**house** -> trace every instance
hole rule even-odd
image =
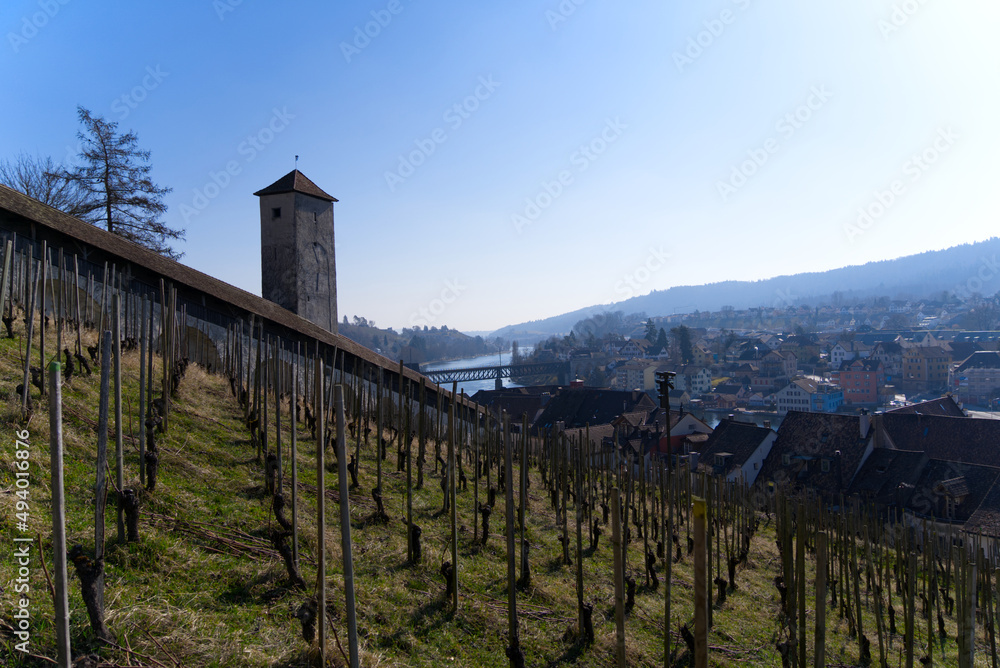
[[[947,525],[970,529],[969,523],[978,515],[976,522],[982,523],[986,518],[986,511],[995,516],[999,510],[1000,468],[930,458],[923,452],[876,448],[864,463],[849,488],[849,492],[877,505],[895,509],[904,514],[908,524],[923,527],[926,520],[931,520],[931,527],[944,534]]]
[[[883,365],[885,376],[885,382],[890,384],[895,382],[901,377],[902,371],[903,349],[901,345],[895,342],[879,341],[873,347],[871,351],[870,358],[880,361]]]
[[[726,419],[716,426],[699,453],[699,468],[715,475],[724,477],[729,482],[741,480],[751,485],[755,482],[764,461],[770,452],[777,435],[775,431],[767,427],[760,427],[755,424]]]
[[[692,364],[699,366],[708,366],[714,363],[714,356],[710,349],[704,343],[700,342],[692,347]]]
[[[697,442],[698,438],[692,441],[692,437],[698,435],[710,435],[713,430],[707,423],[688,412],[677,410],[670,410],[670,439],[668,443],[666,429],[662,430],[657,450],[662,454],[689,454],[685,447],[685,443]],[[650,420],[656,430],[661,430],[660,425],[664,423],[662,409],[658,409],[650,415]]]
[[[839,409],[845,399],[841,388],[807,378],[793,380],[775,394],[778,414],[784,414],[790,411],[802,411],[833,412]]]
[[[630,359],[646,357],[648,350],[653,346],[646,339],[638,338],[634,338],[627,341],[620,349],[618,354],[623,357]]]
[[[906,413],[892,411],[877,416],[880,428],[880,446],[904,450],[925,452],[930,458],[972,464],[992,466],[1000,462],[1000,420]]]
[[[844,394],[844,401],[848,404],[861,404],[876,405],[880,402],[886,382],[883,365],[880,361],[869,358],[867,359],[856,359],[842,365],[839,375],[839,385],[842,389]]]
[[[993,406],[997,398],[1000,398],[1000,353],[993,351],[980,351],[972,354],[961,363],[952,373],[952,380],[950,384],[963,402],[984,406]]]
[[[558,423],[562,423],[566,429],[584,427],[588,425],[610,424],[612,420],[623,413],[650,411],[656,408],[656,403],[647,393],[639,391],[625,391],[580,387],[561,390],[547,402],[532,426],[532,433],[538,434],[552,428]]]
[[[693,365],[668,365],[658,366],[654,372],[671,372],[675,373],[673,381],[674,389],[687,391],[692,396],[710,393],[712,377],[710,369]]]
[[[951,360],[950,354],[939,346],[916,346],[903,350],[903,361],[902,388],[904,393],[911,394],[929,391],[941,390],[947,387]]]
[[[793,411],[787,413],[778,430],[775,442],[761,469],[756,482],[770,482],[793,491],[808,489],[818,492],[832,500],[848,489],[862,465],[874,449],[875,432],[870,415],[848,415]]]
[[[638,389],[644,391],[652,391],[656,389],[654,372],[657,366],[656,362],[642,359],[631,359],[626,362],[618,364],[615,368],[615,378],[618,389],[627,390]]]
[[[760,375],[773,378],[790,378],[795,375],[797,368],[797,357],[795,353],[790,351],[770,351],[761,358],[759,366]]]
[[[957,403],[951,393],[939,398],[893,409],[885,413],[900,414],[910,414],[933,415],[951,417],[968,417],[961,406]]]
[[[871,346],[859,341],[840,341],[830,349],[830,364],[833,369],[839,369],[844,362],[859,358],[865,358],[870,356],[871,352]]]

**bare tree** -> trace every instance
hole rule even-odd
[[[134,132],[119,135],[117,128],[118,124],[93,115],[86,109],[78,106],[78,116],[85,129],[77,134],[81,142],[81,166],[61,174],[66,180],[77,185],[86,196],[86,205],[80,217],[91,224],[104,227],[109,231],[170,258],[177,259],[183,254],[171,249],[169,240],[184,240],[184,230],[171,229],[158,218],[168,209],[161,198],[173,189],[159,187],[150,180],[150,151],[137,148],[137,137]]]
[[[66,213],[78,217],[85,212],[85,198],[76,183],[67,180],[59,175],[59,166],[49,157],[33,157],[25,153],[20,153],[15,159],[0,161],[0,183],[29,196],[41,202]]]

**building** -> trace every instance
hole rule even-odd
[[[902,358],[903,349],[900,343],[880,341],[873,346],[870,357],[879,361],[882,363],[885,375],[885,382],[891,384],[896,382],[900,379],[902,372]]]
[[[339,201],[321,189],[296,169],[253,195],[260,197],[262,297],[335,334],[338,326],[333,203]]]
[[[615,368],[615,381],[618,389],[627,390],[638,389],[644,391],[652,391],[656,389],[654,373],[658,363],[653,361],[638,359],[631,359],[626,362],[618,364]]]
[[[931,391],[942,390],[948,385],[951,358],[948,352],[939,346],[917,346],[903,350],[903,366],[902,389],[904,393],[909,394]]]
[[[1000,353],[993,351],[981,351],[974,353],[964,360],[952,373],[952,380],[950,384],[961,400],[965,403],[992,407],[1000,395]]]
[[[792,411],[836,412],[844,402],[844,395],[841,388],[806,378],[794,380],[776,393],[775,397],[778,414],[785,414]]]
[[[866,359],[856,359],[846,363],[842,366],[839,375],[839,386],[843,389],[844,401],[848,404],[859,404],[876,405],[880,403],[885,385],[885,378],[884,367],[880,361],[870,358]]]
[[[839,369],[845,361],[850,361],[857,358],[865,358],[871,356],[872,348],[863,342],[855,341],[840,341],[831,348],[830,355],[830,364],[833,369]]]
[[[847,490],[861,466],[873,451],[876,431],[868,414],[848,415],[793,411],[787,413],[778,430],[778,435],[758,477],[758,482],[767,481],[791,490],[809,489],[823,494],[830,499],[837,499],[840,493]]]
[[[699,453],[699,468],[718,476],[723,476],[729,481],[741,480],[751,485],[755,482],[764,461],[770,452],[777,435],[775,431],[767,427],[760,427],[755,424],[726,419],[722,421],[713,431]]]

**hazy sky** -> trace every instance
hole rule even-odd
[[[153,180],[172,189],[166,223],[187,229],[183,262],[247,290],[260,293],[259,190],[295,166],[335,198],[339,311],[398,328],[420,323],[483,331],[677,285],[757,278],[868,262],[995,236],[1000,155],[1000,40],[1000,5],[993,0],[800,0],[453,2],[406,0],[270,3],[230,0],[177,0],[167,3],[60,0],[6,0],[0,10],[4,39],[0,52],[2,159],[24,151],[61,160],[76,153],[77,104],[138,133],[140,145],[152,151]]]

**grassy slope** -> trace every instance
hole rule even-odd
[[[108,625],[120,643],[169,666],[173,657],[186,666],[306,666],[308,649],[293,615],[306,594],[289,588],[282,561],[266,544],[267,529],[274,524],[262,484],[263,474],[226,381],[192,366],[182,384],[161,449],[160,479],[155,493],[144,495],[140,543],[116,544],[115,507],[109,503],[106,607]],[[362,454],[361,488],[351,494],[359,634],[363,666],[506,665],[506,561],[502,499],[490,521],[493,534],[486,548],[473,543],[472,479],[466,492],[459,493],[461,610],[451,615],[438,567],[450,556],[447,517],[440,514],[442,500],[438,476],[429,472],[414,499],[415,521],[423,527],[424,563],[407,567],[403,525],[406,474],[396,474],[392,448],[384,467],[388,526],[370,522],[375,458]],[[610,530],[594,555],[585,558],[586,600],[594,601],[596,642],[588,647],[575,641],[576,612],[575,567],[561,566],[557,527],[537,472],[532,472],[529,521],[533,586],[519,595],[521,640],[528,665],[612,666],[615,646]],[[738,574],[739,587],[716,612],[710,639],[713,666],[780,666],[774,646],[778,636],[778,600],[772,581],[780,566],[772,529],[766,525],[754,541],[748,565]],[[74,378],[64,386],[68,543],[93,548],[93,489],[98,375]],[[19,382],[17,342],[0,339],[0,433],[4,452],[0,470],[0,571],[1,627],[9,625],[16,568],[9,547],[15,531],[13,440],[20,418],[13,388]],[[644,591],[638,570],[642,542],[635,543],[629,560],[640,586],[636,607],[626,622],[628,665],[662,665],[663,591]],[[42,407],[31,420],[31,532],[42,535],[47,565],[52,565],[47,418]],[[299,455],[302,573],[311,588],[316,576],[315,479],[314,446],[302,430]],[[337,504],[330,502],[327,510],[328,596],[341,642],[347,645]],[[52,603],[35,552],[31,571],[32,652],[53,657]],[[673,630],[692,617],[693,579],[688,558],[673,568]],[[847,637],[846,623],[829,610],[828,662],[849,665],[857,658],[857,642]],[[71,566],[71,633],[75,653],[96,649]],[[220,541],[183,531],[160,515],[183,520],[245,545],[261,544],[256,554],[228,554]],[[124,356],[125,408],[137,405],[138,355]],[[126,484],[138,488],[138,450],[126,417]],[[154,665],[151,660],[104,647],[101,654],[116,665]],[[0,661],[16,658],[9,635],[0,631]],[[877,640],[871,620],[866,626],[877,661]],[[890,665],[897,665],[901,639],[896,637]],[[948,642],[949,664],[954,665],[955,643]],[[327,475],[328,488],[336,488],[336,475]],[[282,442],[288,443],[287,419]]]

